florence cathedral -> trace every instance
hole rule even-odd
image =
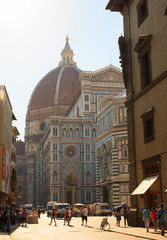
[[[124,98],[118,97],[125,89],[121,70],[112,65],[106,67],[95,71],[83,71],[79,69],[73,59],[74,54],[69,44],[69,40],[67,36],[65,46],[61,53],[61,60],[56,68],[45,75],[36,86],[30,98],[28,106],[26,118],[25,139],[25,167],[24,181],[18,174],[18,179],[20,178],[18,185],[25,181],[25,194],[24,203],[32,203],[34,206],[39,205],[45,205],[49,201],[67,202],[71,203],[72,199],[72,185],[75,184],[75,202],[90,203],[98,201],[108,201],[113,206],[110,196],[114,188],[108,188],[108,184],[112,185],[112,174],[116,176],[117,188],[120,178],[119,173],[119,167],[114,157],[114,168],[118,170],[117,172],[112,170],[112,154],[108,154],[103,157],[104,147],[106,152],[116,151],[112,144],[115,141],[111,139],[110,144],[105,146],[103,139],[104,135],[108,134],[105,128],[107,126],[112,129],[112,136],[119,142],[119,136],[122,139],[118,145],[127,145],[127,129],[125,129],[126,122],[118,122],[114,124],[116,118],[119,114],[122,121],[125,117]],[[101,115],[110,103],[113,114],[107,113],[107,122],[101,120]],[[100,171],[100,166],[109,169]],[[116,200],[115,204],[119,203],[120,199]],[[124,182],[128,183],[128,176]],[[116,138],[117,128],[119,132]],[[102,174],[105,170],[107,174]],[[120,106],[119,110],[115,109]],[[113,123],[111,127],[109,123]],[[124,150],[124,155],[127,154]]]

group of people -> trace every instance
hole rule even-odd
[[[152,207],[151,211],[150,211],[147,206],[143,211],[143,221],[144,221],[147,232],[149,232],[150,218],[152,222],[154,227],[154,231],[157,231],[157,227],[159,227],[161,231],[161,235],[164,236],[165,228],[165,215],[167,214],[167,210],[165,210],[163,204],[160,204],[160,209]],[[0,223],[2,231],[5,231],[5,226],[7,232],[10,232],[10,209],[6,210],[2,208],[1,210],[0,208]],[[128,208],[126,207],[118,207],[115,209],[116,225],[118,227],[120,227],[121,215],[123,215],[124,221],[124,226],[126,227],[127,226],[128,218]],[[16,215],[20,217],[18,219],[19,221],[19,225],[24,226],[26,227],[27,223],[27,211],[24,207],[17,212],[16,210]],[[81,210],[81,217],[82,221],[81,225],[83,226],[85,221],[85,226],[87,226],[87,221],[88,221],[87,217],[89,212],[87,207],[83,206]],[[66,207],[64,219],[64,224],[65,226],[67,222],[68,227],[70,225],[71,217],[71,211],[70,207]],[[57,227],[56,220],[56,212],[54,207],[52,210],[50,225],[51,225],[53,221]],[[40,209],[37,209],[37,213],[39,218],[41,213]]]
[[[85,222],[85,226],[87,226],[87,222],[88,210],[85,205],[81,210],[82,226],[84,225],[84,220]],[[66,222],[69,227],[70,225],[71,215],[71,211],[70,207],[66,207],[66,209],[64,219],[64,225],[66,225]],[[54,207],[52,210],[51,216],[51,220],[49,224],[50,225],[51,225],[53,221],[55,224],[55,226],[57,226],[56,221],[56,212]]]
[[[122,207],[117,207],[115,212],[116,222],[116,226],[119,227],[120,227],[121,215],[121,213]],[[124,224],[125,228],[127,226],[128,216],[128,211],[127,207],[124,207],[123,210]]]
[[[154,230],[157,231],[157,226],[159,227],[161,231],[161,235],[164,236],[165,228],[165,215],[167,214],[167,210],[165,210],[163,204],[160,204],[160,208],[159,209],[153,208],[152,209],[150,213],[150,209],[149,211],[148,207],[145,207],[144,211],[143,212],[143,221],[145,222],[145,226],[148,233],[149,231],[150,219],[150,217],[154,226]]]
[[[0,210],[0,224],[3,232],[4,232],[6,227],[6,232],[10,232],[10,210],[8,210],[10,209],[6,210],[2,208]]]

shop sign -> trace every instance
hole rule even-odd
[[[3,144],[2,151],[2,180],[1,178],[2,184],[2,192],[7,193],[5,194],[9,194],[10,177],[9,161],[10,160],[9,158],[9,154],[6,149],[4,145]]]

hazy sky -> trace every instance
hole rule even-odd
[[[120,68],[119,59],[118,38],[123,32],[123,27],[122,16],[118,13],[112,13],[104,8],[110,0],[0,0],[0,85],[5,85],[17,120],[13,122],[20,132],[20,138],[24,140],[25,121],[28,103],[33,90],[42,77],[57,66],[61,59],[60,54],[65,45],[65,39],[67,34],[69,37],[69,43],[74,52],[74,61],[77,62],[77,66],[82,70],[94,71],[112,64]]]

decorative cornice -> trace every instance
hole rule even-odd
[[[114,73],[118,75],[118,76],[122,76],[122,72],[121,69],[118,68],[112,65],[110,65],[106,67],[95,71],[94,72],[90,71],[81,71],[80,74],[80,81],[83,80],[98,81],[96,80],[107,75],[111,73]]]
[[[113,128],[108,130],[109,131],[106,131],[103,133],[97,138],[96,137],[95,143],[99,143],[97,142],[99,141],[108,135],[112,133],[118,132],[119,131],[123,131],[127,130],[127,124],[124,124],[121,128],[119,127],[114,126]]]
[[[69,123],[77,123],[84,124],[86,123],[93,124],[93,119],[90,118],[92,117],[82,118],[84,117],[80,118],[80,117],[75,118],[71,118],[71,119],[68,117],[57,117],[51,116],[49,119],[50,124],[54,124],[52,123],[56,124]]]

